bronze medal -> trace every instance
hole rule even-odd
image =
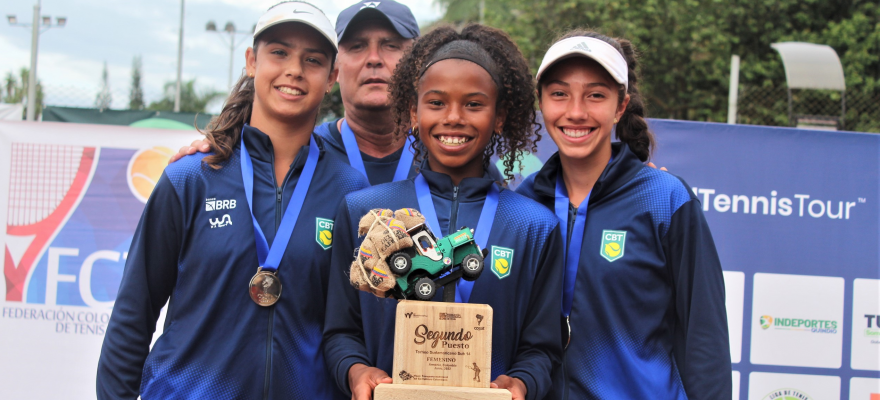
[[[263,271],[261,266],[249,282],[249,295],[255,303],[261,306],[266,307],[274,305],[278,300],[281,294],[282,288],[281,284],[277,276],[274,272]]]

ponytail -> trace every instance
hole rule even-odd
[[[229,159],[233,153],[233,149],[240,138],[241,131],[244,125],[250,121],[254,99],[254,78],[242,75],[234,86],[223,107],[221,113],[210,121],[205,131],[198,130],[204,134],[214,153],[204,158],[203,161],[216,170],[221,168],[223,163]]]
[[[604,41],[612,46],[622,54],[628,66],[628,92],[624,85],[619,85],[618,100],[620,105],[628,93],[631,99],[616,126],[616,138],[626,144],[635,155],[642,161],[647,161],[650,157],[655,145],[654,136],[647,126],[644,102],[638,89],[638,75],[636,71],[638,64],[637,53],[631,42],[625,39],[614,39],[589,30],[577,29],[565,34],[553,43],[572,37],[590,37]]]

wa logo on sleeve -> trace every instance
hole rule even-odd
[[[626,231],[603,230],[600,251],[601,256],[611,262],[615,261],[623,257],[625,252],[625,245]]]
[[[497,246],[491,246],[491,270],[500,280],[509,276],[512,266],[514,250],[513,249]]]
[[[329,250],[332,246],[332,233],[334,221],[329,219],[320,218],[316,218],[316,242],[325,250]]]

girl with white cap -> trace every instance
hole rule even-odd
[[[116,304],[107,330],[98,368],[97,393],[99,399],[124,398],[332,399],[340,397],[326,368],[321,347],[333,221],[337,205],[345,194],[370,186],[362,174],[324,153],[322,138],[313,133],[320,102],[335,82],[336,32],[322,11],[306,2],[290,1],[271,7],[256,24],[253,47],[246,51],[246,73],[234,87],[220,115],[211,122],[205,134],[215,152],[189,156],[167,167],[149,200],[131,244]],[[164,332],[150,350],[150,344],[159,312],[170,297]]]
[[[585,31],[573,31],[550,46],[537,73],[539,102],[547,130],[559,149],[538,172],[528,178],[517,190],[554,210],[566,235],[565,267],[560,319],[566,348],[562,367],[555,369],[550,399],[722,399],[731,397],[731,373],[723,280],[720,262],[699,202],[683,180],[645,165],[655,142],[644,118],[644,106],[637,87],[635,52],[630,42]],[[620,143],[610,141],[613,129]]]

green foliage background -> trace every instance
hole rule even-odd
[[[880,6],[877,1],[849,0],[838,1],[818,0],[637,0],[503,0],[485,0],[485,24],[502,29],[512,36],[535,71],[544,53],[555,38],[571,28],[589,28],[611,36],[630,39],[641,53],[641,89],[647,100],[651,117],[707,121],[726,121],[731,55],[736,54],[741,56],[740,87],[785,88],[785,76],[781,59],[769,44],[786,41],[802,41],[829,45],[837,51],[844,69],[849,98],[855,95],[880,101]],[[480,0],[435,0],[447,10],[441,22],[460,24],[479,21]],[[854,108],[847,113],[847,129],[880,130],[880,122]],[[787,103],[783,97],[782,103],[766,107],[780,125],[787,125]]]

